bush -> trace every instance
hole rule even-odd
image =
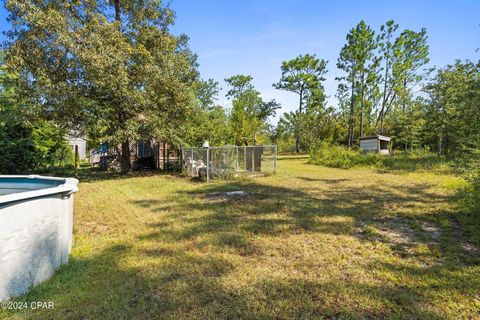
[[[426,149],[419,149],[411,151],[396,151],[393,155],[387,156],[375,153],[362,153],[355,149],[348,149],[342,146],[331,146],[324,143],[322,146],[314,150],[310,154],[311,158],[310,162],[314,164],[337,168],[342,168],[346,169],[354,167],[373,167],[390,170],[408,171],[442,169],[451,169],[452,164],[446,162],[444,158],[440,157]]]
[[[46,168],[54,166],[62,166],[69,162],[73,164],[73,152],[69,147],[64,136],[57,127],[49,123],[43,122],[39,122],[32,126],[20,123],[7,123],[0,126],[0,173],[6,174],[19,173],[25,173],[38,168]]]
[[[342,168],[347,169],[356,166],[378,166],[382,164],[384,156],[374,153],[367,153],[361,154],[358,150],[348,149],[342,146],[330,146],[324,143],[322,146],[314,150],[312,150],[310,156],[311,158],[310,162],[314,164],[337,168]]]

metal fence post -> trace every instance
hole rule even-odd
[[[245,171],[247,171],[247,163],[246,150],[246,146],[243,147],[244,151],[244,159]]]
[[[206,150],[207,152],[207,157],[206,155],[207,163],[207,182],[209,182],[209,178],[210,164],[209,158],[210,158],[209,156],[210,153],[209,150],[208,146]]]
[[[236,170],[238,173],[238,168],[239,170],[238,165],[238,146],[235,147],[236,155]]]
[[[194,171],[193,162],[194,164],[193,160],[194,162],[193,157],[193,148],[191,148],[191,158],[190,162],[191,170],[191,176],[194,177]]]

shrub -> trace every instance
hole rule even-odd
[[[0,173],[23,173],[40,168],[46,168],[54,166],[62,166],[68,163],[73,163],[73,152],[68,146],[65,138],[57,127],[47,122],[39,122],[32,125],[28,125],[20,123],[7,123],[0,126],[0,166]]]
[[[395,151],[393,155],[386,156],[375,153],[362,153],[356,149],[348,149],[342,146],[331,146],[324,143],[322,146],[310,152],[311,159],[310,162],[314,164],[337,168],[342,168],[346,169],[354,167],[373,167],[392,170],[408,171],[442,169],[450,170],[453,164],[448,162],[442,157],[440,157],[426,149],[418,149],[410,151]]]
[[[358,150],[348,149],[342,146],[331,146],[324,144],[316,149],[311,151],[311,163],[330,167],[347,169],[356,166],[376,166],[381,165],[383,156],[375,153],[369,153],[361,154]]]

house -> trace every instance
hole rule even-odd
[[[68,138],[68,143],[71,147],[74,153],[77,152],[79,156],[79,160],[82,161],[86,160],[87,156],[86,151],[86,139],[76,135],[69,135]]]
[[[359,140],[360,146],[360,150],[363,152],[375,152],[386,155],[390,154],[389,150],[389,146],[391,139],[392,138],[380,135],[375,135],[373,136],[368,136],[360,137]]]
[[[180,165],[180,155],[179,150],[175,148],[169,143],[152,139],[153,140],[143,140],[135,141],[130,143],[130,161],[133,170],[150,169],[160,169],[164,170],[173,168]],[[117,147],[102,143],[99,148],[90,151],[90,161],[92,165],[99,164],[102,170],[107,170],[111,168],[118,168],[119,166],[117,154],[120,150],[120,146]]]

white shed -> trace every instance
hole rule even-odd
[[[75,148],[77,147],[78,148],[79,160],[83,161],[86,160],[86,141],[84,138],[76,136],[71,135],[69,136],[68,137],[68,143],[72,148],[73,152],[75,152]]]
[[[388,155],[389,153],[389,144],[392,138],[380,135],[375,135],[373,136],[369,136],[361,137],[359,138],[360,146],[360,150],[363,152],[377,152],[381,154]]]

